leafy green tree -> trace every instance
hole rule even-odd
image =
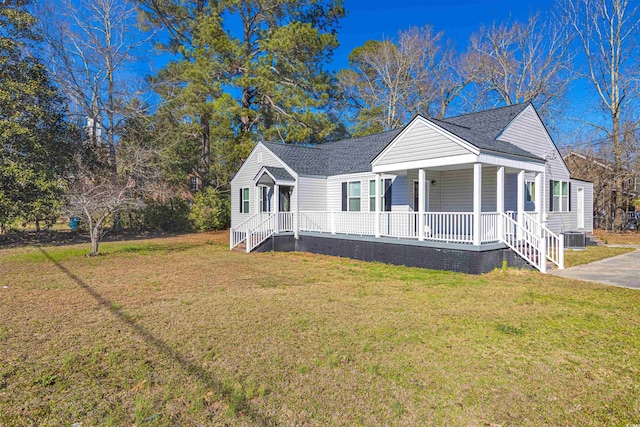
[[[221,188],[227,187],[230,175],[237,169],[257,140],[280,140],[286,142],[318,142],[329,138],[339,127],[331,109],[334,93],[334,76],[325,69],[337,44],[336,28],[344,12],[341,0],[224,0],[218,1],[138,0],[146,23],[152,27],[165,29],[169,35],[163,47],[176,58],[159,73],[155,82],[169,112],[163,113],[177,121],[178,132],[191,141],[197,140],[200,151],[198,171],[208,184]]]
[[[28,11],[30,0],[7,0],[0,5],[0,126],[0,175],[2,182],[0,189],[0,224],[4,227],[18,217],[26,221],[34,220],[39,229],[40,221],[50,222],[58,216],[64,185],[64,178],[69,166],[74,147],[71,131],[64,119],[67,104],[50,82],[42,64],[30,52],[40,36],[34,31],[35,19]]]

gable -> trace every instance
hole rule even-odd
[[[372,163],[377,166],[416,161],[471,154],[478,154],[472,151],[473,147],[469,144],[457,139],[452,135],[448,135],[447,132],[423,118],[418,116],[376,157]]]
[[[508,142],[546,160],[548,167],[549,179],[568,179],[570,174],[568,169],[562,157],[533,106],[529,105],[509,124],[497,138],[497,139]]]
[[[254,148],[232,179],[230,184],[241,184],[242,186],[253,185],[254,178],[263,166],[269,166],[283,168],[292,176],[297,176],[295,172],[263,144],[259,142]]]

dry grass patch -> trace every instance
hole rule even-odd
[[[583,250],[565,250],[565,266],[570,267],[585,264],[620,255],[634,251],[634,248],[615,247],[597,246],[589,246]]]
[[[625,244],[640,245],[640,232],[635,231],[623,232],[616,232],[601,230],[594,230],[594,234],[599,238],[604,241],[608,244]]]
[[[639,292],[513,270],[476,276],[383,265],[301,253],[246,254],[228,251],[228,234],[221,233],[104,244],[105,257],[85,258],[86,245],[51,248],[23,248],[0,251],[0,425],[147,425],[485,425],[491,423],[510,425],[622,425],[640,420],[640,369],[636,361],[640,342]]]

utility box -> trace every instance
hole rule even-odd
[[[563,232],[564,238],[564,247],[567,249],[586,249],[586,237],[584,233],[580,232]]]

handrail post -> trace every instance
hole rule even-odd
[[[230,236],[229,238],[230,250],[233,249],[234,234],[234,230],[231,226],[230,228]]]
[[[330,214],[330,226],[331,234],[336,234],[336,224],[335,211],[332,210]]]
[[[293,213],[293,222],[294,234],[294,238],[297,239],[299,238],[299,224],[300,220],[299,216],[300,214],[300,210],[299,212],[298,210]]]
[[[561,270],[565,268],[564,253],[564,234],[559,234],[559,238],[558,259],[559,269]]]
[[[540,270],[542,273],[546,273],[547,271],[546,248],[546,239],[543,237],[538,237],[539,245],[539,252],[538,257],[540,266]]]
[[[251,248],[250,247],[250,237],[251,233],[249,228],[247,228],[245,234],[246,232],[245,241],[245,245],[246,253],[250,253]]]

